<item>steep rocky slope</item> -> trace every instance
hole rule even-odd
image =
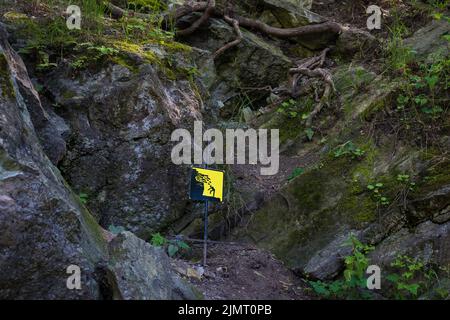
[[[100,25],[87,17],[89,31],[67,32],[63,18],[54,16],[58,9],[44,3],[31,7],[25,3],[13,8],[11,0],[0,8],[2,25],[0,48],[0,228],[0,270],[8,270],[0,276],[0,298],[108,298],[141,299],[200,298],[199,293],[179,278],[186,277],[209,298],[311,298],[305,286],[308,280],[331,281],[342,278],[347,258],[356,250],[346,244],[352,235],[373,247],[367,258],[388,271],[399,254],[422,263],[435,272],[444,291],[450,268],[448,65],[449,30],[445,7],[438,20],[435,8],[421,2],[418,7],[405,2],[397,7],[384,1],[373,1],[386,9],[382,31],[365,31],[365,1],[356,1],[351,7],[337,1],[255,0],[235,3],[235,12],[279,28],[292,28],[334,20],[342,24],[341,32],[283,39],[242,27],[242,42],[215,58],[214,52],[236,38],[232,26],[216,15],[189,36],[176,36],[168,30],[161,30],[132,16],[118,20],[102,15]],[[170,238],[181,235],[194,238],[202,235],[201,205],[188,200],[188,167],[172,164],[170,135],[176,128],[191,129],[194,120],[203,120],[206,127],[280,129],[280,172],[273,176],[260,176],[258,166],[236,165],[226,166],[226,203],[210,206],[210,237],[216,240],[239,242],[239,246],[214,248],[210,253],[213,261],[199,280],[185,272],[199,262],[195,251],[171,261],[162,250],[147,243],[157,231]],[[321,79],[300,78],[298,92],[290,91],[290,69],[328,49],[321,68],[330,72],[335,91],[309,125],[308,120],[325,87]],[[81,266],[83,290],[66,290],[66,267],[72,264]],[[183,27],[203,14],[195,12],[178,21]],[[406,40],[392,34],[399,29]],[[432,287],[419,293],[431,295]],[[384,278],[382,287],[391,288]],[[222,8],[227,1],[217,1]],[[247,289],[238,288],[245,281]],[[389,290],[381,293],[392,297]]]

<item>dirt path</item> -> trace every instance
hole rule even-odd
[[[309,299],[306,288],[306,284],[296,276],[279,261],[274,258],[271,254],[263,250],[248,246],[215,244],[210,246],[208,252],[208,265],[205,269],[198,263],[177,259],[172,262],[178,273],[199,289],[207,300],[220,300],[225,299],[240,300],[244,299],[255,300],[267,299],[280,300],[300,300]],[[201,246],[196,246],[193,250],[201,256]]]

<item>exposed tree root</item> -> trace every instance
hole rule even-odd
[[[237,34],[237,38],[235,40],[228,43],[222,47],[217,50],[214,54],[214,59],[215,59],[224,52],[229,49],[236,46],[242,41],[243,37],[242,33],[239,27],[239,22],[235,19],[233,19],[227,15],[224,15],[224,20],[233,27],[236,34]]]
[[[191,0],[186,2],[181,6],[177,7],[163,17],[163,20],[168,24],[170,20],[176,23],[180,18],[194,12],[203,12],[202,16],[185,29],[177,30],[176,34],[180,36],[186,36],[193,33],[213,16],[222,19],[233,27],[234,31],[237,35],[236,39],[226,44],[217,50],[214,54],[215,59],[227,50],[236,46],[242,41],[243,37],[240,27],[248,28],[274,37],[283,38],[302,37],[302,36],[327,33],[338,35],[342,30],[341,24],[329,21],[319,24],[315,24],[293,28],[279,28],[270,26],[258,20],[251,19],[232,14],[230,9],[220,9],[216,7],[216,1],[212,0],[197,2]],[[326,55],[329,49],[325,49],[319,56],[303,60],[294,68],[290,69],[290,74],[292,78],[290,85],[291,90],[290,95],[297,98],[300,94],[297,88],[299,82],[302,77],[315,78],[321,78],[325,83],[325,87],[322,95],[306,122],[306,126],[311,127],[313,118],[322,110],[324,105],[328,103],[329,98],[331,94],[335,89],[331,74],[327,69],[322,68],[325,61]],[[108,2],[107,7],[112,17],[118,19],[125,16],[133,16],[145,19],[151,18],[147,14],[129,12]]]
[[[185,36],[193,33],[203,24],[208,21],[211,16],[213,15],[215,7],[215,0],[209,0],[206,5],[205,12],[204,10],[203,15],[190,26],[188,28],[180,30],[177,30],[177,35]]]
[[[203,12],[202,16],[186,29],[179,30],[175,33],[180,36],[185,36],[193,33],[203,24],[207,22],[213,16],[224,20],[232,26],[238,36],[237,39],[227,44],[215,53],[216,58],[225,51],[237,45],[242,39],[242,33],[238,31],[239,27],[247,28],[275,37],[284,39],[324,33],[326,33],[338,35],[342,30],[341,25],[335,22],[329,21],[323,23],[315,24],[293,28],[278,28],[270,26],[260,21],[236,15],[232,16],[228,14],[228,10],[218,9],[214,0],[196,2],[192,1],[186,1],[183,5],[176,8],[164,16],[163,19],[167,24],[171,21],[177,22],[181,18],[193,12]],[[107,8],[113,18],[119,19],[125,16],[133,16],[145,19],[151,18],[149,15],[135,12],[127,11],[108,2],[106,2]]]
[[[331,93],[335,92],[335,88],[334,83],[332,79],[331,73],[326,69],[322,68],[325,61],[326,55],[329,50],[327,47],[319,56],[314,57],[301,61],[299,65],[295,68],[290,68],[290,73],[292,77],[291,88],[291,94],[294,98],[298,96],[298,92],[297,87],[300,80],[303,76],[310,78],[322,78],[325,83],[325,87],[324,92],[318,103],[310,114],[306,122],[306,127],[311,127],[312,121],[317,114],[321,111],[324,105],[328,103]]]

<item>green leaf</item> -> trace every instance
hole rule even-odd
[[[186,243],[183,241],[177,241],[177,244],[180,249],[184,249],[186,250],[190,249],[190,246]]]
[[[125,229],[125,228],[121,226],[110,225],[108,228],[109,231],[114,234],[118,234],[126,230]]]
[[[393,283],[397,283],[399,281],[400,277],[399,275],[395,274],[390,274],[385,278],[389,281]]]
[[[294,179],[304,173],[305,170],[302,168],[295,168],[291,174],[288,178],[288,181],[290,181]]]
[[[179,250],[178,246],[171,244],[168,247],[168,253],[170,257],[173,257]]]
[[[309,140],[311,141],[314,135],[314,131],[311,128],[307,128],[305,131],[306,134],[308,139]]]
[[[347,282],[350,282],[352,278],[353,274],[352,270],[348,270],[348,269],[344,271],[344,277]]]
[[[158,247],[163,246],[166,242],[167,240],[159,233],[157,233],[152,235],[151,244]]]

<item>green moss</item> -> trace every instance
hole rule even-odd
[[[155,63],[160,64],[161,62],[160,60],[153,52],[149,51],[145,51],[141,45],[137,44],[124,40],[110,40],[110,45],[111,45],[118,50],[123,53],[129,53],[137,55],[143,58],[149,63]]]
[[[170,52],[181,52],[188,53],[192,52],[192,47],[189,46],[175,41],[159,41],[158,44],[162,46],[168,50]]]
[[[437,165],[432,166],[427,170],[425,175],[419,183],[418,182],[417,188],[414,194],[419,195],[423,195],[435,190],[441,187],[450,183],[450,161],[448,158],[441,161],[436,164]]]
[[[351,193],[351,188],[349,188],[347,193],[345,197],[343,197],[338,206],[338,210],[346,217],[348,222],[355,226],[359,225],[361,223],[371,222],[375,220],[377,211],[376,203],[372,200],[368,194],[360,193],[355,194]]]
[[[314,101],[310,97],[300,101],[296,101],[296,105],[285,110],[282,109],[284,108],[280,105],[277,110],[273,113],[267,115],[271,118],[268,118],[267,122],[262,125],[261,128],[272,129],[279,129],[280,140],[280,144],[282,145],[290,140],[297,139],[302,135],[305,136],[304,132],[306,128],[304,124],[306,122],[302,118],[302,114],[308,114],[313,109],[314,105]],[[296,111],[297,116],[293,117],[289,116],[289,111]]]
[[[138,68],[131,60],[124,56],[118,55],[119,56],[114,56],[109,58],[109,60],[113,63],[124,67],[131,71],[131,72],[135,74],[138,72]]]
[[[8,63],[4,54],[5,53],[0,53],[0,86],[2,94],[3,97],[8,98],[13,98],[15,97],[15,93],[13,84],[10,76]]]
[[[67,90],[62,93],[62,95],[63,99],[67,100],[72,98],[76,96],[76,93],[75,92],[70,90]]]
[[[19,21],[29,20],[27,19],[29,19],[27,15],[26,14],[10,11],[8,12],[6,12],[3,16],[4,19],[9,22],[12,23]]]

